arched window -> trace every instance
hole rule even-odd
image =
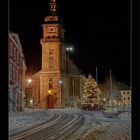
[[[49,65],[50,69],[52,67],[54,67],[54,50],[52,49],[48,50],[50,51],[49,61]]]

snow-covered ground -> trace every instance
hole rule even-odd
[[[91,128],[86,134],[85,133],[81,139],[82,140],[131,140],[131,112],[126,112],[122,113],[115,118],[108,118],[104,116],[101,112],[99,113],[96,112],[94,116],[95,120],[91,122]],[[94,112],[93,113],[94,115]]]
[[[10,134],[26,129],[35,125],[37,125],[44,122],[45,121],[46,121],[52,117],[53,117],[53,114],[51,113],[49,113],[45,110],[41,110],[35,109],[37,110],[29,109],[25,109],[24,112],[10,112],[9,115],[9,133],[12,133]]]
[[[39,110],[25,109],[25,111],[23,112],[13,112],[9,113],[9,129],[10,133],[15,133],[15,132],[23,130],[41,123],[46,121],[52,117],[54,116],[53,112],[57,111],[58,112],[73,113],[79,113],[85,116],[85,122],[83,126],[73,135],[73,139],[72,140],[97,140],[130,140],[131,131],[131,123],[130,125],[131,119],[131,112],[125,112],[120,114],[116,117],[112,118],[106,117],[102,112],[98,111],[86,111],[75,109],[71,109],[65,108],[67,109],[63,109],[43,110]]]

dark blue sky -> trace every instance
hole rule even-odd
[[[58,0],[58,12],[63,21],[64,27],[66,29],[65,38],[67,43],[74,46],[75,50],[70,56],[74,61],[77,66],[86,74],[91,73],[95,78],[95,67],[98,66],[98,74],[99,82],[102,82],[109,73],[110,68],[113,74],[119,82],[124,82],[129,85],[130,81],[130,24],[130,10],[129,1],[125,0],[111,1],[113,0],[105,1],[99,1],[69,0]],[[10,2],[10,30],[19,34],[23,49],[25,54],[28,71],[29,72],[33,71],[34,72],[40,69],[41,65],[41,50],[40,39],[42,36],[42,26],[41,26],[44,22],[44,17],[48,15],[49,11],[49,0],[32,1],[18,0],[14,0]]]

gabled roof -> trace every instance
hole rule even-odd
[[[67,56],[67,66],[66,64],[67,73],[77,74],[81,74],[81,72],[79,68],[75,65],[71,59]]]
[[[15,44],[19,49],[21,52],[23,56],[23,51],[22,47],[18,34],[11,32],[9,32],[9,36]]]
[[[41,70],[32,75],[32,77],[35,77],[40,76]]]

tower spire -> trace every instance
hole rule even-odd
[[[56,0],[50,0],[50,11],[52,15],[56,14]]]

